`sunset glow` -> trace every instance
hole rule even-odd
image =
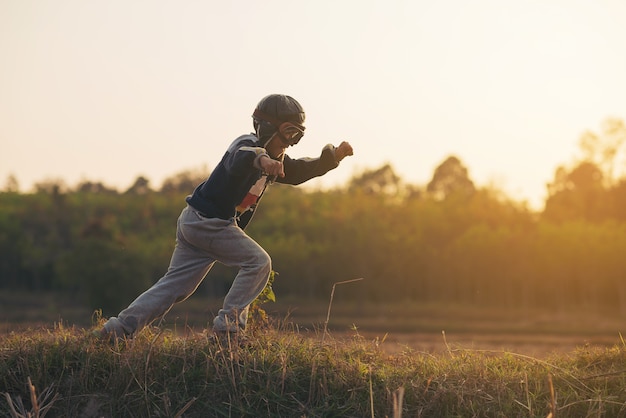
[[[295,96],[307,112],[307,134],[298,146],[288,151],[292,157],[317,156],[324,145],[349,140],[356,155],[314,186],[341,185],[360,169],[378,167],[389,161],[405,182],[427,184],[436,166],[452,153],[461,159],[478,186],[495,185],[513,198],[540,207],[556,167],[577,157],[579,137],[587,130],[597,130],[607,117],[626,118],[626,3],[618,0],[578,1],[380,1],[332,1],[298,2],[284,0],[223,2],[107,1],[62,0],[53,2],[0,0],[0,188],[10,174],[16,177],[23,192],[42,179],[61,179],[70,185],[88,179],[125,189],[141,174],[157,186],[166,178],[182,170],[215,165],[232,139],[252,130],[251,113],[259,99],[270,92]]]

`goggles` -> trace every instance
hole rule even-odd
[[[279,137],[284,144],[289,145],[294,145],[298,143],[304,134],[304,126],[294,124],[289,122],[285,122],[280,125],[278,131]]]

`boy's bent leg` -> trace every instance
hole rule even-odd
[[[215,242],[215,255],[219,261],[229,266],[236,266],[240,269],[231,286],[224,300],[223,307],[218,313],[214,320],[214,330],[219,332],[224,331],[235,332],[246,327],[248,307],[263,290],[268,281],[271,268],[271,259],[265,250],[234,223],[228,229],[228,233],[220,234],[219,242]]]

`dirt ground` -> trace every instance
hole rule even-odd
[[[550,335],[529,333],[525,334],[454,334],[432,333],[390,334],[386,336],[366,333],[364,337],[373,340],[381,341],[380,347],[391,354],[397,354],[403,352],[421,352],[436,355],[465,350],[484,351],[499,353],[505,352],[540,358],[544,358],[554,354],[567,354],[584,347],[611,347],[621,343],[618,335]]]

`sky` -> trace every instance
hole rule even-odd
[[[252,130],[251,113],[260,99],[271,92],[294,96],[306,110],[306,136],[287,153],[292,157],[317,157],[325,144],[350,141],[355,153],[335,170],[309,183],[314,187],[343,186],[353,175],[389,163],[406,183],[426,186],[437,166],[452,154],[462,161],[475,185],[497,187],[514,200],[541,208],[557,166],[571,163],[579,151],[578,142],[584,131],[598,131],[607,117],[626,119],[626,8],[624,0],[427,0],[263,0],[206,1],[123,0],[0,0],[0,189],[13,174],[23,192],[38,182],[57,178],[72,186],[88,179],[124,190],[139,176],[145,176],[156,189],[164,179],[186,170],[215,167],[232,139]]]

